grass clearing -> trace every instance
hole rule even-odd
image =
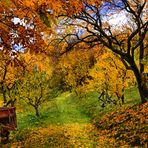
[[[41,114],[41,115],[38,119],[34,114],[34,110],[31,108],[26,106],[24,110],[20,112],[19,110],[17,113],[18,129],[21,129],[37,127],[46,127],[50,124],[55,124],[60,125],[58,124],[75,123],[86,123],[91,121],[89,120],[96,118],[96,120],[99,120],[103,115],[120,108],[120,106],[110,105],[104,108],[101,107],[101,103],[98,99],[98,93],[96,92],[90,92],[84,95],[78,96],[75,95],[68,92],[66,92],[51,101],[47,102],[48,103],[43,104],[44,108],[40,108]],[[140,103],[139,95],[138,92],[137,88],[133,88],[126,90],[125,97],[125,105],[123,106],[129,106]]]

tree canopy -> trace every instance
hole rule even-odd
[[[0,35],[0,45],[2,54],[11,54],[13,58],[18,59],[18,51],[29,51],[36,53],[45,52],[43,53],[50,54],[51,48],[49,46],[54,44],[53,53],[59,56],[74,49],[73,47],[82,42],[89,48],[95,47],[96,45],[100,45],[109,49],[118,56],[126,68],[133,71],[137,81],[142,103],[144,103],[148,97],[148,89],[146,84],[144,83],[146,75],[148,50],[147,37],[147,28],[148,24],[147,17],[147,9],[148,5],[146,0],[107,0],[100,1],[96,0],[55,0],[57,1],[49,0],[23,0],[25,1],[17,0],[6,0],[8,1],[1,0],[0,3],[1,6],[0,11],[0,26],[1,30]],[[127,18],[117,23],[112,23],[114,17],[123,17],[124,16]]]

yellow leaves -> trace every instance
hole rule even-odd
[[[31,129],[24,140],[21,144],[22,145],[26,147],[34,147],[32,148],[39,147],[43,147],[41,148],[50,147],[54,147],[52,148],[61,147],[90,147],[97,146],[97,144],[94,145],[94,140],[95,142],[97,138],[96,135],[97,134],[92,124],[80,124],[76,123],[74,124],[56,125],[48,125],[48,127],[44,128],[37,128]],[[94,132],[94,136],[93,134]]]
[[[21,5],[23,7],[27,7],[31,10],[35,12],[36,11],[37,13],[41,6],[44,10],[49,10],[49,9],[53,11],[54,12],[54,16],[59,16],[57,15],[64,14],[71,15],[75,13],[77,13],[81,11],[82,11],[82,10],[84,6],[82,2],[83,1],[77,0],[73,1],[73,0],[66,1],[60,0],[47,0],[49,1],[43,0],[37,0],[39,1],[33,0],[22,0],[24,1],[18,0],[19,1],[15,0],[11,0],[18,4],[18,6]]]
[[[77,46],[73,51],[69,52],[68,53],[63,55],[60,59],[59,63],[56,67],[56,69],[60,69],[59,74],[60,72],[62,76],[62,80],[67,83],[65,85],[74,89],[81,90],[83,89],[81,89],[77,88],[83,86],[83,83],[87,81],[87,79],[89,68],[91,62],[90,57],[90,52],[88,52],[88,50],[82,48],[84,47],[80,46],[78,51],[77,47],[78,48]]]
[[[88,3],[89,4],[94,4],[98,6],[102,4],[102,1],[100,0],[89,0]]]
[[[147,59],[147,63],[145,65],[144,73],[148,73],[148,57]]]
[[[11,6],[12,8],[13,4],[11,0],[0,0],[0,6],[9,7]]]
[[[21,1],[23,0],[19,0],[15,1],[17,0],[12,0],[14,3],[19,4],[24,7],[31,7],[29,8],[34,9],[36,3],[37,4],[43,4],[41,3],[42,1],[41,0],[35,1],[37,0],[25,0]]]
[[[0,99],[0,106],[3,106],[3,100]]]
[[[38,55],[40,54],[30,54],[29,50],[27,53],[21,55],[22,59],[23,58],[26,65],[26,71],[27,69],[30,73],[35,67],[36,66],[37,66],[39,71],[46,72],[50,78],[51,74],[52,75],[53,68],[50,63],[51,63],[51,60],[46,55],[42,54]]]
[[[131,107],[125,108],[123,108],[115,112],[110,113],[107,115],[103,116],[97,125],[98,126],[99,134],[102,136],[100,137],[99,135],[99,143],[108,144],[106,145],[112,147],[121,146],[131,147],[138,146],[144,146],[147,142],[148,135],[147,134],[147,130],[145,127],[147,126],[147,122],[148,112],[147,114],[148,110],[147,105],[148,107],[148,103],[146,103],[144,104],[139,106],[139,105]],[[139,142],[136,141],[138,140]]]
[[[89,81],[89,85],[91,85],[96,90],[100,92],[102,92],[102,90],[106,90],[107,89],[109,94],[117,97],[121,97],[122,96],[124,91],[123,90],[130,85],[131,86],[134,84],[135,80],[134,75],[131,71],[127,71],[120,59],[111,52],[110,52],[106,49],[102,49],[98,47],[96,50],[98,49],[97,55],[100,55],[98,56],[97,57],[97,62],[94,67],[94,68],[90,70],[90,75],[91,75],[93,79]],[[99,51],[100,54],[98,54]]]
[[[24,4],[28,7],[34,7],[34,4],[35,0],[24,0]]]
[[[63,3],[59,1],[53,1],[55,2],[50,4],[53,5],[51,7],[55,13],[53,14],[56,16],[57,16],[62,12],[63,12],[62,6],[63,8],[64,3]]]
[[[22,71],[21,67],[19,67],[16,59],[15,58],[13,59],[7,54],[2,52],[1,50],[0,55],[0,83],[4,86],[5,86],[9,88],[14,84],[14,80],[15,81],[21,77],[21,69]]]

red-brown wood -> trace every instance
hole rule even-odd
[[[14,107],[8,107],[10,108],[4,107],[0,107],[0,125],[5,128],[9,130],[15,130],[17,126],[16,121],[16,108]]]

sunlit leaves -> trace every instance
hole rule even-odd
[[[126,69],[120,59],[112,53],[108,51],[105,50],[107,49],[102,49],[103,51],[103,53],[97,58],[97,62],[94,67],[91,71],[90,73],[92,77],[92,80],[89,81],[89,85],[100,93],[101,93],[104,91],[105,91],[110,94],[110,95],[118,98],[119,100],[124,94],[124,89],[130,86],[135,82],[133,73],[130,71],[126,70]],[[98,49],[99,51],[99,48]]]

